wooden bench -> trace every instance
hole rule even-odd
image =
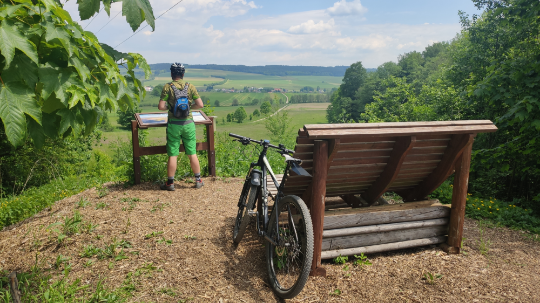
[[[495,125],[489,120],[468,121],[406,122],[305,125],[298,133],[294,156],[303,160],[302,167],[312,174],[313,178],[293,175],[285,180],[284,193],[301,196],[310,209],[313,223],[315,240],[312,275],[325,275],[325,270],[321,266],[321,259],[344,255],[383,251],[446,242],[442,248],[449,253],[459,253],[462,237],[472,144],[477,133],[497,131]],[[436,189],[455,171],[451,208],[426,199]],[[374,205],[386,191],[394,192],[403,198],[404,204],[360,208],[364,205]],[[326,206],[327,197],[342,197],[341,207],[347,205],[348,209],[332,210]],[[275,188],[269,184],[270,191],[275,193]]]

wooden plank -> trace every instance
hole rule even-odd
[[[439,139],[431,140],[417,140],[415,147],[446,147],[448,144],[450,139],[449,135],[448,138]]]
[[[389,160],[384,170],[374,183],[372,184],[370,188],[366,190],[362,196],[367,202],[367,203],[371,205],[376,202],[378,198],[382,196],[396,178],[403,163],[408,153],[414,146],[416,139],[413,135],[410,137],[405,137],[399,138],[396,142]]]
[[[131,120],[132,138],[133,159],[134,179],[134,183],[136,184],[140,184],[141,180],[141,176],[140,153],[140,147],[138,135],[138,124],[136,120]]]
[[[329,141],[328,145],[328,149],[327,172],[328,170],[328,169],[331,165],[334,159],[338,153],[340,149],[340,139],[333,139]]]
[[[401,230],[395,230],[383,232],[380,232],[350,236],[330,238],[323,239],[322,249],[323,251],[330,250],[334,250],[358,247],[359,246],[367,246],[412,240],[422,238],[426,238],[446,235],[448,232],[448,225],[438,226],[425,227]]]
[[[437,168],[420,184],[413,190],[404,197],[404,201],[411,201],[423,199],[437,188],[446,180],[449,171],[454,169],[454,164],[457,158],[470,143],[471,145],[476,134],[466,134],[464,135],[454,135],[449,144],[448,149],[444,154]]]
[[[390,149],[394,146],[395,142],[393,141],[388,141],[386,142],[378,142],[354,143],[350,143],[342,144],[340,147],[340,151],[354,151],[369,150]]]
[[[216,162],[215,153],[214,130],[214,126],[216,122],[214,121],[215,117],[209,117],[209,118],[212,123],[206,125],[207,137],[207,144],[205,149],[203,150],[207,150],[208,160],[208,172],[210,176],[216,176]]]
[[[380,149],[376,150],[372,150],[352,151],[341,151],[337,153],[336,158],[337,159],[350,159],[357,158],[378,157],[387,157],[391,156],[392,152],[392,149]]]
[[[428,238],[405,241],[376,245],[359,247],[339,250],[335,250],[325,251],[321,253],[321,259],[331,259],[340,256],[358,255],[361,253],[367,254],[384,252],[415,247],[438,244],[446,242],[446,236],[437,236]]]
[[[390,209],[396,205],[385,205],[381,206],[367,208],[353,209],[355,212],[338,215],[340,211],[326,212],[324,229],[333,229],[360,226],[383,224],[392,223],[411,221],[416,221],[448,217],[450,213],[450,208],[442,205],[425,207],[412,208],[396,209],[390,210]],[[374,211],[361,212],[365,209]],[[380,208],[382,209],[387,208],[388,210],[377,210]],[[346,212],[352,210],[344,210]]]
[[[495,132],[498,128],[492,124],[490,125],[471,125],[455,126],[433,127],[422,127],[400,128],[361,129],[308,130],[308,137],[311,139],[333,139],[350,137],[355,139],[366,138],[372,138],[382,136],[404,136],[438,134],[450,134],[455,135],[476,133]]]
[[[460,252],[463,230],[468,184],[472,147],[472,141],[465,149],[458,160],[456,161],[455,168],[456,173],[455,174],[452,197],[452,203],[451,210],[449,235],[447,243],[449,247],[447,250],[448,253],[454,253],[458,254]]]
[[[295,147],[295,155],[298,153],[313,153],[313,145],[303,144],[297,144]]]
[[[139,155],[141,156],[146,155],[165,154],[167,153],[165,145],[161,146],[139,147]],[[209,146],[208,142],[197,142],[196,145],[196,150],[204,150],[208,151]],[[179,150],[181,152],[185,152],[185,149],[183,144],[181,144]]]
[[[310,214],[312,219],[314,236],[313,259],[310,275],[315,276],[326,276],[326,270],[321,265],[321,258],[322,236],[324,223],[325,209],[326,186],[326,182],[328,167],[329,146],[327,141],[315,141],[314,146],[313,182],[311,187]]]
[[[488,125],[493,125],[493,122],[489,120],[457,120],[455,121],[432,121],[410,122],[394,122],[372,123],[351,123],[329,124],[308,124],[303,127],[308,131],[313,130],[328,130],[360,129],[398,128],[406,128],[429,127],[459,126]]]
[[[446,149],[446,146],[430,147],[424,147],[420,148],[415,146],[409,153],[410,155],[429,154],[443,154],[445,149]]]
[[[441,154],[425,154],[409,155],[405,158],[404,163],[409,163],[414,162],[414,163],[430,161],[440,161],[443,156],[442,152]]]
[[[327,179],[327,187],[334,184],[369,184],[373,183],[376,179],[376,176],[370,176],[351,178],[353,177],[345,178],[335,178],[336,176],[335,177],[334,175],[334,179]],[[307,185],[311,184],[311,180],[288,180],[287,183],[287,187],[289,188],[293,188],[299,186]]]
[[[416,228],[448,225],[449,221],[449,218],[441,218],[437,219],[417,221],[410,221],[406,222],[385,224],[356,227],[327,230],[323,230],[323,239],[328,238],[350,236],[362,234],[366,234],[399,230],[403,230]]]

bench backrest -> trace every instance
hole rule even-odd
[[[364,199],[371,203],[377,199],[386,191],[393,191],[401,195],[405,201],[422,200],[439,186],[453,171],[455,162],[467,146],[472,143],[476,134],[497,131],[495,125],[490,120],[474,120],[468,121],[404,122],[374,123],[324,124],[305,125],[298,133],[297,142],[294,156],[303,160],[302,167],[312,174],[314,140],[329,140],[328,161],[328,171],[326,181],[326,196],[340,196],[360,193]],[[299,176],[291,176],[286,180],[285,194],[303,195],[310,186],[312,178]]]

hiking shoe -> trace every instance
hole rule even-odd
[[[204,183],[201,179],[200,181],[195,181],[194,189],[195,188],[197,188],[198,189],[202,187],[203,185],[204,187]]]
[[[163,190],[171,191],[175,191],[174,183],[173,183],[169,185],[168,185],[165,183],[164,183],[160,185],[160,189]]]

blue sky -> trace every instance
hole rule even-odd
[[[334,1],[313,0],[309,1],[289,0],[184,0],[158,20],[154,32],[148,27],[118,47],[120,51],[141,53],[150,63],[177,62],[192,64],[228,64],[265,65],[269,64],[326,66],[349,65],[360,60],[365,67],[376,67],[387,61],[396,61],[399,55],[414,50],[421,51],[428,45],[438,41],[447,41],[455,37],[460,31],[458,9],[471,15],[479,13],[470,0],[400,0],[344,0]],[[103,10],[93,21],[80,21],[82,26],[96,34],[100,41],[114,47],[131,35],[132,31],[120,14],[107,25],[102,27],[121,11],[121,4],[117,3],[112,6],[110,18]],[[174,5],[179,0],[150,0],[156,17]],[[75,0],[67,2],[65,7],[72,15],[74,19],[78,19]]]

